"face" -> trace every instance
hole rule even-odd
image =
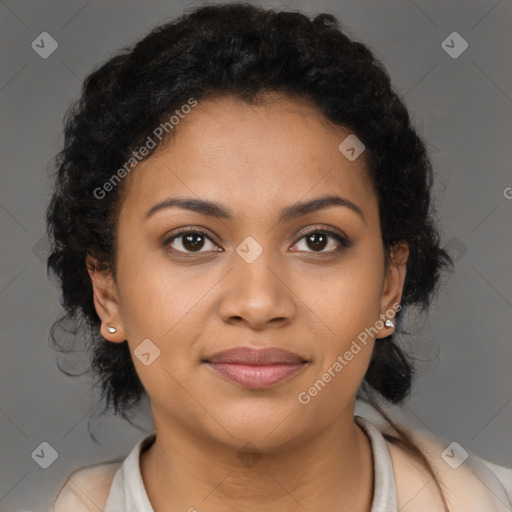
[[[393,304],[399,303],[405,275],[406,246],[397,251],[396,263],[385,269],[377,196],[366,174],[364,154],[351,161],[337,147],[352,132],[328,122],[312,104],[273,93],[255,107],[230,97],[201,101],[177,126],[172,140],[136,167],[125,181],[124,198],[117,227],[118,245],[116,283],[108,274],[90,271],[103,336],[112,343],[127,340],[138,374],[150,398],[155,428],[179,428],[203,438],[236,445],[249,440],[261,449],[298,443],[314,435],[350,411],[370,360],[373,345],[394,330],[382,326],[382,315],[393,311]],[[237,347],[277,347],[297,354],[303,362],[294,373],[274,383],[250,387],[216,372],[207,362],[216,352]],[[196,209],[162,203],[177,198],[215,203],[215,207]],[[310,203],[323,197],[342,198],[330,202]],[[114,335],[107,331],[108,324],[118,328]]]

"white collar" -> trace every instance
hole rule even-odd
[[[144,486],[140,469],[140,458],[141,452],[148,448],[154,441],[157,433],[153,432],[139,440],[115,474],[104,510],[104,512],[154,512]],[[367,419],[361,416],[355,415],[354,418],[358,425],[363,429],[370,439],[373,456],[374,478],[374,491],[371,512],[397,512],[397,496],[395,480],[390,453],[385,440],[378,428]]]

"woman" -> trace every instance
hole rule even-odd
[[[68,319],[85,318],[90,331],[92,366],[100,380],[107,407],[127,418],[144,393],[149,397],[155,431],[138,442],[126,459],[80,469],[71,475],[56,499],[54,512],[90,510],[118,511],[329,510],[359,512],[426,510],[511,510],[512,494],[508,482],[512,471],[486,462],[464,450],[392,422],[378,406],[379,399],[400,404],[410,391],[413,369],[396,338],[405,309],[415,306],[426,311],[451,260],[440,244],[430,199],[433,172],[424,145],[411,125],[405,105],[392,89],[387,72],[366,47],[344,35],[334,17],[323,13],[312,20],[299,13],[277,12],[243,4],[204,7],[155,29],[135,46],[115,56],[87,78],[82,97],[67,118],[65,147],[59,156],[55,190],[46,215],[53,247],[48,264],[60,280]],[[370,406],[365,417],[355,409]]]

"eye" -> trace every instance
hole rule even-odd
[[[306,247],[312,248],[312,251],[304,251],[307,252],[330,253],[336,253],[350,246],[348,239],[333,231],[326,229],[321,229],[317,228],[304,234],[299,240],[305,240]],[[335,243],[335,247],[325,251],[324,250],[329,244],[329,239],[334,239],[337,243],[337,248]]]
[[[199,253],[208,251],[207,244],[212,244],[210,250],[220,250],[208,235],[206,231],[201,228],[182,228],[169,237],[164,240],[163,245],[171,247],[172,252],[186,254]],[[317,228],[302,235],[298,242],[294,247],[299,245],[300,241],[304,240],[307,248],[313,249],[311,251],[306,250],[303,252],[332,253],[337,253],[351,245],[347,238],[331,230]],[[334,248],[324,251],[325,248],[329,246],[329,240],[334,240]],[[292,251],[294,252],[303,251],[302,249]],[[206,250],[202,251],[206,246]]]
[[[209,240],[213,248],[217,247],[203,229],[199,228],[189,229],[191,228],[185,228],[178,231],[164,241],[164,246],[171,246],[173,251],[173,252],[184,253],[193,253],[206,252],[201,250]],[[186,249],[184,251],[180,248]]]

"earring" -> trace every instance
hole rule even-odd
[[[389,319],[386,319],[385,324],[385,326],[389,328],[394,327],[394,326],[393,322]]]
[[[110,326],[108,326],[108,330],[110,333],[114,333],[118,330],[114,327]]]

